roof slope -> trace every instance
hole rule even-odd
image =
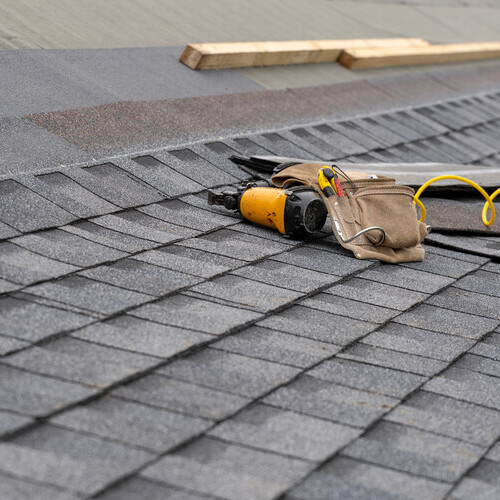
[[[206,205],[206,189],[238,182],[247,175],[227,161],[228,154],[269,154],[362,161],[448,161],[458,163],[498,164],[500,157],[500,93],[493,91],[399,110],[198,143],[77,166],[6,176],[0,181],[0,428],[0,492],[2,497],[71,498],[96,495],[100,498],[200,498],[207,494],[221,498],[269,498],[281,495],[296,499],[362,497],[468,497],[471,493],[498,496],[500,413],[500,335],[499,238],[495,236],[470,237],[432,236],[425,262],[393,266],[357,260],[336,244],[328,231],[306,242],[294,242],[246,223],[227,211]]]

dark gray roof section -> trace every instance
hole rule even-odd
[[[396,265],[357,260],[337,244],[328,230],[305,242],[290,241],[269,230],[250,225],[224,209],[206,204],[206,189],[235,183],[248,176],[226,160],[233,153],[320,158],[330,150],[332,159],[346,162],[437,161],[442,154],[458,165],[477,161],[487,173],[500,157],[500,93],[491,91],[369,115],[376,97],[367,90],[360,99],[368,111],[360,116],[328,120],[155,150],[60,168],[48,165],[37,172],[4,175],[0,187],[0,496],[51,498],[207,498],[274,498],[282,495],[292,499],[396,497],[468,498],[471,492],[494,496],[498,493],[500,417],[500,294],[499,241],[495,233],[430,234],[425,262]]]

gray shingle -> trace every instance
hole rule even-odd
[[[273,132],[271,133],[267,133],[251,136],[250,137],[253,142],[255,142],[264,148],[279,156],[286,156],[298,158],[316,156],[315,154],[292,142],[291,142],[278,133]]]
[[[253,261],[288,249],[289,245],[275,242],[239,232],[226,229],[222,229],[198,238],[193,238],[182,241],[180,244],[184,246],[229,257],[236,258],[246,261]]]
[[[363,343],[357,343],[352,346],[338,355],[339,358],[348,359],[365,363],[398,370],[405,371],[416,374],[430,376],[440,371],[446,367],[446,363],[433,359],[424,358],[420,355],[414,355],[394,350],[392,346],[388,349],[381,348]]]
[[[205,430],[211,425],[209,421],[172,412],[114,398],[108,397],[81,407],[77,407],[51,419],[52,423],[77,431],[88,433],[119,441],[123,443],[158,452],[164,452],[188,439],[193,437]]]
[[[0,333],[25,340],[36,341],[54,334],[72,330],[76,328],[84,326],[95,320],[90,317],[26,301],[8,297],[0,299]]]
[[[486,333],[493,330],[498,324],[499,321],[468,314],[456,311],[452,311],[424,304],[422,304],[415,309],[404,313],[396,318],[395,322],[410,326],[453,335],[461,336],[467,338],[478,339]]]
[[[334,286],[326,290],[325,293],[331,293],[331,294],[380,306],[393,308],[404,311],[415,304],[425,299],[428,295],[415,291],[411,291],[395,286],[388,285],[366,279],[354,278],[343,283]],[[366,272],[361,275],[365,276]]]
[[[420,477],[416,477],[411,475],[343,457],[337,457],[318,470],[313,472],[306,480],[291,491],[290,499],[311,500],[343,500],[347,498],[380,499],[392,500],[406,498],[425,498],[431,500],[441,500],[450,487],[446,484]]]
[[[0,294],[2,294],[15,291],[22,288],[22,285],[13,283],[9,281],[0,278]]]
[[[432,332],[395,323],[390,323],[379,330],[372,333],[363,339],[363,343],[397,351],[449,362],[467,350],[474,344],[473,340],[466,339],[459,337]],[[425,363],[424,358],[421,363]]]
[[[280,233],[277,230],[258,225],[250,222],[240,217],[240,221],[233,221],[233,225],[229,229],[261,238],[266,241],[270,240],[280,244],[288,245],[289,248],[301,244],[300,240],[293,240],[285,237]]]
[[[321,461],[338,450],[359,435],[360,431],[346,426],[261,404],[257,404],[220,424],[208,433],[209,435],[225,440],[270,451],[313,461]]]
[[[468,477],[493,485],[500,490],[500,464],[489,460],[482,460],[468,475]]]
[[[227,306],[183,295],[177,295],[159,301],[153,304],[149,304],[132,311],[132,315],[161,323],[218,335],[222,334],[235,327],[256,319],[260,316],[258,313],[251,311]]]
[[[345,121],[341,122],[337,122],[328,124],[335,130],[340,133],[359,144],[362,144],[365,149],[365,151],[374,149],[383,148],[385,144],[371,135],[351,121]]]
[[[500,487],[485,482],[480,480],[467,477],[465,477],[458,485],[456,489],[452,491],[450,498],[454,500],[457,499],[468,499],[472,498],[491,499],[497,499],[500,495]]]
[[[446,286],[454,282],[453,278],[438,275],[416,270],[401,266],[393,265],[380,265],[379,267],[363,272],[359,277],[372,280],[381,283],[398,286],[407,289],[425,293],[434,293]]]
[[[497,442],[488,452],[486,456],[487,459],[500,463],[500,441],[497,441]]]
[[[386,420],[447,436],[464,441],[474,443],[479,445],[488,446],[497,439],[500,433],[500,412],[499,412],[458,400],[423,391],[419,391],[385,416]]]
[[[457,287],[462,289],[495,296],[500,298],[500,288],[497,274],[480,270],[459,280],[455,285]]]
[[[151,156],[145,155],[129,159],[124,158],[117,162],[122,168],[130,172],[135,176],[169,196],[178,196],[187,193],[203,189],[202,185],[190,179]]]
[[[362,437],[346,448],[343,453],[350,457],[418,475],[422,475],[434,479],[446,481],[455,481],[480,458],[484,448],[449,438],[388,422],[381,422]]]
[[[118,207],[106,201],[88,190],[67,176],[59,172],[52,172],[54,173],[40,175],[32,178],[33,180],[29,183],[29,187],[57,204],[69,212],[79,217],[84,218],[96,216],[112,212],[118,210]]]
[[[144,403],[151,406],[168,409],[177,412],[190,414],[209,419],[221,419],[230,415],[249,403],[250,399],[190,383],[177,380],[163,376],[153,375],[146,376],[135,382],[115,389],[112,393],[118,397],[133,401]]]
[[[157,296],[162,296],[175,290],[199,283],[201,279],[195,277],[162,267],[155,266],[135,259],[124,259],[113,264],[105,265],[84,271],[78,274],[92,279],[131,290]]]
[[[32,418],[27,417],[5,411],[0,411],[0,435],[4,436],[5,434],[9,434],[23,428],[23,427],[34,422]],[[1,492],[1,486],[0,489]]]
[[[207,200],[208,194],[207,190],[201,192],[189,194],[182,197],[181,200],[182,201],[190,206],[196,207],[217,215],[220,215],[234,219],[235,223],[243,221],[241,217],[237,212],[227,210],[225,207],[216,205],[208,205]]]
[[[3,358],[3,362],[13,366],[40,373],[100,388],[107,386],[153,366],[159,362],[157,358],[141,355],[94,344],[71,338],[63,338],[49,342],[40,347],[33,347],[7,357]]]
[[[0,356],[2,356],[9,353],[29,346],[30,344],[27,342],[10,337],[2,335],[0,335]],[[1,300],[0,303],[1,305]]]
[[[336,158],[341,158],[345,156],[345,152],[335,147],[333,142],[329,142],[327,136],[325,135],[321,137],[321,133],[313,128],[300,127],[292,129],[286,135],[288,138],[292,134],[291,138],[295,141],[295,137],[300,138],[305,144],[306,149],[312,148],[319,157],[327,159]]]
[[[477,343],[470,351],[471,353],[490,358],[500,362],[500,335],[494,333],[486,338],[481,342]]]
[[[4,278],[10,281],[27,285],[38,281],[45,280],[61,276],[76,271],[78,268],[74,266],[56,261],[24,249],[9,242],[0,243],[0,277]]]
[[[275,260],[296,266],[337,276],[346,276],[366,268],[372,266],[373,262],[358,260],[354,258],[306,247],[302,247],[273,257],[273,260]]]
[[[423,262],[404,263],[403,266],[418,270],[454,278],[459,278],[478,268],[479,264],[475,264],[470,262],[458,261],[454,258],[440,255],[430,252],[432,253],[427,253]]]
[[[479,316],[500,320],[500,297],[489,296],[482,294],[478,294],[470,291],[466,291],[453,286],[428,299],[427,298],[426,303],[461,312],[465,312]]]
[[[332,344],[321,342],[260,327],[251,327],[243,331],[224,338],[212,344],[213,348],[244,355],[305,368],[335,354],[341,348]]]
[[[448,132],[448,128],[435,121],[428,118],[412,109],[404,109],[406,110],[394,112],[394,116],[398,123],[402,123],[408,127],[415,130],[424,137],[430,137]]]
[[[351,318],[378,323],[383,323],[395,316],[399,314],[399,311],[370,304],[325,293],[322,293],[301,302],[301,305]]]
[[[152,297],[144,294],[123,289],[110,285],[91,280],[80,276],[72,276],[55,282],[47,283],[31,287],[26,290],[29,293],[92,311],[108,314],[116,313],[127,308],[141,304],[152,299]]]
[[[214,495],[220,498],[245,500],[251,498],[274,498],[288,488],[301,476],[306,474],[311,468],[311,464],[298,460],[243,447],[235,444],[225,443],[209,438],[203,438],[162,459],[144,470],[141,475],[151,479],[202,493]]]
[[[212,187],[225,184],[230,184],[238,181],[238,179],[218,168],[189,149],[184,149],[172,150],[168,152],[160,151],[155,153],[155,157],[186,177],[206,187]]]
[[[425,377],[395,370],[366,364],[343,359],[333,359],[326,361],[308,372],[309,375],[320,379],[355,388],[398,398],[402,398],[412,391],[425,381]]]
[[[172,245],[150,251],[134,256],[135,259],[182,272],[193,275],[208,278],[243,265],[243,261],[215,254],[189,248],[178,245]]]
[[[177,240],[194,236],[198,233],[197,231],[166,222],[135,210],[130,210],[116,214],[103,216],[93,219],[93,222],[101,226],[136,237],[153,241],[164,244]]]
[[[266,318],[258,323],[258,325],[288,333],[290,333],[320,341],[328,342],[339,345],[344,345],[361,337],[376,328],[376,324],[357,320],[296,305],[280,313]]]
[[[382,122],[372,117],[366,117],[364,118],[351,119],[349,123],[355,124],[361,130],[381,143],[386,147],[389,147],[397,145],[405,141],[404,137],[399,133],[394,131],[394,129],[388,127]]]
[[[466,370],[456,368],[452,366],[438,377],[433,378],[425,384],[424,390],[488,407],[493,409],[500,410],[500,393],[498,390],[498,378]]]
[[[419,140],[429,135],[425,132],[421,129],[412,128],[407,124],[407,120],[404,120],[402,116],[394,113],[387,113],[385,114],[380,114],[369,118],[377,125],[381,125],[409,141]]]
[[[305,375],[290,384],[276,390],[263,400],[267,404],[325,419],[346,424],[350,426],[365,427],[385,413],[398,403],[397,399],[392,398],[335,384],[327,381]]]
[[[131,472],[152,459],[153,454],[96,437],[77,433],[49,425],[45,425],[20,436],[10,442],[0,444],[1,469],[13,475],[27,478],[58,486],[89,495],[96,493],[108,484]]]
[[[108,346],[163,358],[171,357],[192,347],[197,344],[208,341],[214,337],[198,332],[160,324],[140,319],[127,315],[122,315],[105,322],[96,323],[90,326],[72,333],[73,337]]]
[[[216,389],[227,391],[245,396],[256,397],[286,382],[299,373],[299,369],[283,365],[208,348],[188,357],[180,359],[158,370],[158,373],[173,377],[182,380],[195,383]]]
[[[131,253],[149,249],[159,244],[150,240],[139,238],[106,228],[88,221],[83,221],[68,225],[60,229],[82,237],[125,252]]]
[[[5,499],[28,500],[35,498],[38,500],[78,500],[79,497],[68,492],[55,489],[35,483],[30,483],[22,479],[17,479],[0,473],[0,497]]]
[[[58,229],[37,233],[15,238],[12,242],[28,250],[47,257],[53,259],[77,266],[84,267],[92,266],[107,261],[112,261],[125,256],[125,253],[75,235]]]
[[[206,497],[202,497],[193,493],[181,491],[162,484],[144,479],[138,476],[136,476],[124,482],[121,482],[116,486],[99,496],[99,500],[136,500],[139,498],[146,498],[149,500],[201,500]]]
[[[34,416],[43,416],[63,408],[68,405],[87,398],[95,393],[96,389],[27,372],[8,366],[0,365],[0,408]],[[3,361],[8,360],[4,357]]]
[[[493,376],[500,377],[500,362],[486,357],[478,356],[474,354],[466,354],[455,363],[454,362],[454,367],[473,371]]]
[[[298,267],[269,259],[258,263],[235,270],[232,274],[241,276],[272,285],[281,286],[293,290],[306,293],[328,284],[332,284],[341,278],[330,275]]]
[[[159,201],[166,198],[166,196],[141,181],[123,169],[111,163],[100,164],[80,169],[69,169],[67,175],[71,176],[75,181],[82,185],[87,189],[100,197],[122,208],[127,208]]]
[[[220,141],[212,141],[214,142],[201,143],[197,143],[190,145],[190,149],[195,153],[232,176],[242,180],[250,180],[250,175],[241,169],[229,159],[230,156],[238,153],[238,151],[224,142]]]
[[[220,215],[214,214],[205,210],[194,207],[185,203],[180,200],[168,200],[140,208],[139,211],[167,222],[174,224],[183,226],[201,231],[207,231],[233,224],[235,222],[233,218]]]
[[[11,226],[20,231],[25,232],[62,225],[73,221],[76,217],[13,180],[0,181],[0,208],[1,220]]]
[[[367,151],[367,147],[363,146],[363,142],[359,143],[354,140],[349,136],[347,136],[335,130],[333,125],[331,126],[324,124],[312,127],[314,131],[317,130],[322,138],[328,143],[335,145],[335,147],[343,152],[345,156],[363,153]]]
[[[234,304],[240,304],[259,312],[267,312],[286,305],[300,297],[301,293],[243,278],[238,276],[227,275],[215,279],[215,280],[202,283],[191,288],[193,292],[202,294],[211,297],[215,297]]]
[[[21,233],[12,227],[0,221],[0,240],[1,240],[13,237],[18,235],[21,234]]]
[[[483,266],[483,270],[500,274],[500,264],[495,262],[490,262]]]

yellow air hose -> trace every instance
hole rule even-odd
[[[464,177],[453,175],[441,175],[443,176],[438,176],[429,180],[420,187],[414,197],[414,203],[418,205],[421,210],[422,215],[420,221],[424,223],[426,216],[426,211],[424,205],[419,199],[424,190],[433,183],[441,180],[450,179],[461,181],[468,184],[473,187],[482,194],[486,201],[482,211],[482,221],[485,226],[490,226],[495,221],[495,209],[493,201],[500,192],[500,188],[495,191],[491,196],[480,186],[476,183]],[[492,215],[488,221],[487,217],[487,213],[489,207]]]

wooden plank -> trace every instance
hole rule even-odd
[[[391,39],[318,40],[267,42],[219,43],[188,44],[180,57],[180,61],[193,69],[213,69],[296,64],[309,63],[332,62],[336,61],[343,50],[347,48],[406,47],[420,47],[430,45],[425,40],[418,38],[395,38]]]
[[[397,66],[430,64],[460,62],[500,58],[500,42],[487,42],[485,43],[448,44],[417,47],[398,47],[369,49],[361,48],[346,49],[339,58],[339,63],[352,70]]]

